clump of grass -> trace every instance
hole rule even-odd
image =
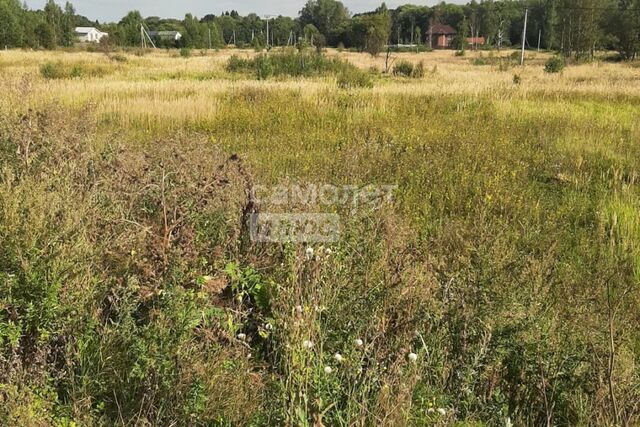
[[[40,67],[40,74],[46,79],[62,79],[68,76],[64,66],[61,62],[47,62]]]
[[[422,61],[415,65],[412,62],[403,60],[399,62],[394,66],[392,71],[393,75],[405,77],[418,78],[423,78],[425,74],[424,62]]]
[[[71,64],[71,65],[60,62],[47,62],[40,67],[40,75],[46,79],[66,79],[88,77],[103,77],[108,71],[105,67],[95,64],[79,63]]]
[[[187,48],[181,48],[179,53],[182,58],[188,58],[192,56],[192,54],[191,49]]]
[[[411,77],[412,74],[414,69],[413,63],[409,62],[411,61],[402,60],[395,64],[392,71],[393,75],[407,77]]]

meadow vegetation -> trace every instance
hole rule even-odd
[[[102,53],[0,52],[0,359],[0,423],[4,425],[492,425],[637,425],[640,421],[640,218],[640,145],[640,69],[630,64],[601,61],[567,66],[561,74],[544,72],[550,54],[528,52],[526,67],[509,66],[511,52],[499,52],[487,62],[476,52],[393,53],[393,66],[412,71],[383,73],[385,58],[350,51],[257,53],[225,50],[218,52],[120,52],[118,61]],[[248,238],[246,216],[275,208],[250,199],[252,186],[323,184],[340,185],[395,185],[394,199],[373,208],[290,203],[285,211],[338,213],[342,221],[342,237],[333,244],[257,243]]]

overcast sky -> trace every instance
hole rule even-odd
[[[187,13],[192,13],[199,18],[211,12],[217,15],[225,11],[236,10],[242,15],[252,12],[262,15],[267,14],[291,16],[295,17],[303,6],[306,0],[202,0],[71,0],[78,14],[83,15],[92,20],[107,21],[119,21],[128,11],[137,9],[145,16],[153,16],[181,18]],[[351,12],[355,13],[372,10],[379,6],[382,0],[342,0]],[[435,5],[439,0],[403,0],[386,0],[388,7],[393,8],[399,5],[409,3],[421,5]],[[28,6],[33,9],[42,8],[47,0],[27,0]],[[466,3],[466,0],[448,0],[454,3]],[[59,4],[64,5],[65,0],[55,0]]]

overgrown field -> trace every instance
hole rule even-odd
[[[310,55],[304,64],[239,51],[194,52],[187,58],[173,52],[86,53],[2,51],[0,60],[0,425],[326,425],[330,426],[473,425],[639,425],[640,417],[640,66],[602,62],[568,66],[562,73],[544,73],[545,53],[529,53],[527,67],[516,66],[510,52],[457,55],[450,51],[394,55],[394,64],[423,61],[418,73],[382,73],[385,58],[333,51],[326,54],[354,65]],[[261,243],[250,240],[245,222],[251,213],[286,212],[339,214],[341,235],[335,243]],[[294,197],[277,207],[251,199],[251,188],[309,188],[320,186],[396,186],[392,199],[377,204],[303,203]]]

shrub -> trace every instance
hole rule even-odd
[[[85,74],[85,70],[83,66],[79,64],[72,66],[69,76],[71,78],[79,78],[84,76]]]
[[[44,78],[49,79],[61,79],[66,77],[65,69],[61,63],[47,62],[40,67],[40,73]]]
[[[404,60],[403,60],[399,62],[393,67],[393,69],[392,73],[397,76],[411,77],[413,73],[414,69],[414,67],[412,63],[408,61]]]
[[[393,68],[392,73],[397,76],[416,78],[423,78],[425,74],[425,69],[424,62],[422,61],[415,65],[408,61],[403,60],[397,63]]]
[[[187,58],[191,56],[191,50],[188,48],[181,48],[180,51],[180,56],[184,58]]]
[[[266,55],[259,55],[255,60],[255,67],[256,77],[260,80],[264,80],[268,78],[273,74],[274,70],[269,57]]]
[[[338,76],[337,81],[337,86],[342,89],[363,88],[369,88],[373,87],[373,83],[370,76],[364,72],[354,68],[354,69],[343,70]]]
[[[513,77],[513,83],[517,85],[519,85],[520,84],[522,80],[520,75],[518,74],[514,74]]]
[[[417,65],[415,65],[412,73],[412,77],[415,78],[423,78],[425,74],[425,70],[424,63],[423,61],[419,61]]]
[[[227,72],[236,73],[245,71],[249,71],[252,67],[250,60],[243,58],[236,55],[232,55],[228,60],[225,68]]]
[[[225,67],[228,72],[236,73],[243,72],[254,72],[259,79],[265,79],[272,75],[305,76],[312,76],[332,74],[337,74],[345,70],[356,68],[351,64],[337,58],[328,58],[322,53],[287,50],[288,51],[259,55],[252,59],[244,59],[234,56],[230,57]]]
[[[555,56],[546,61],[544,69],[546,73],[556,73],[561,72],[564,68],[565,67],[565,63],[564,59],[558,56]]]

